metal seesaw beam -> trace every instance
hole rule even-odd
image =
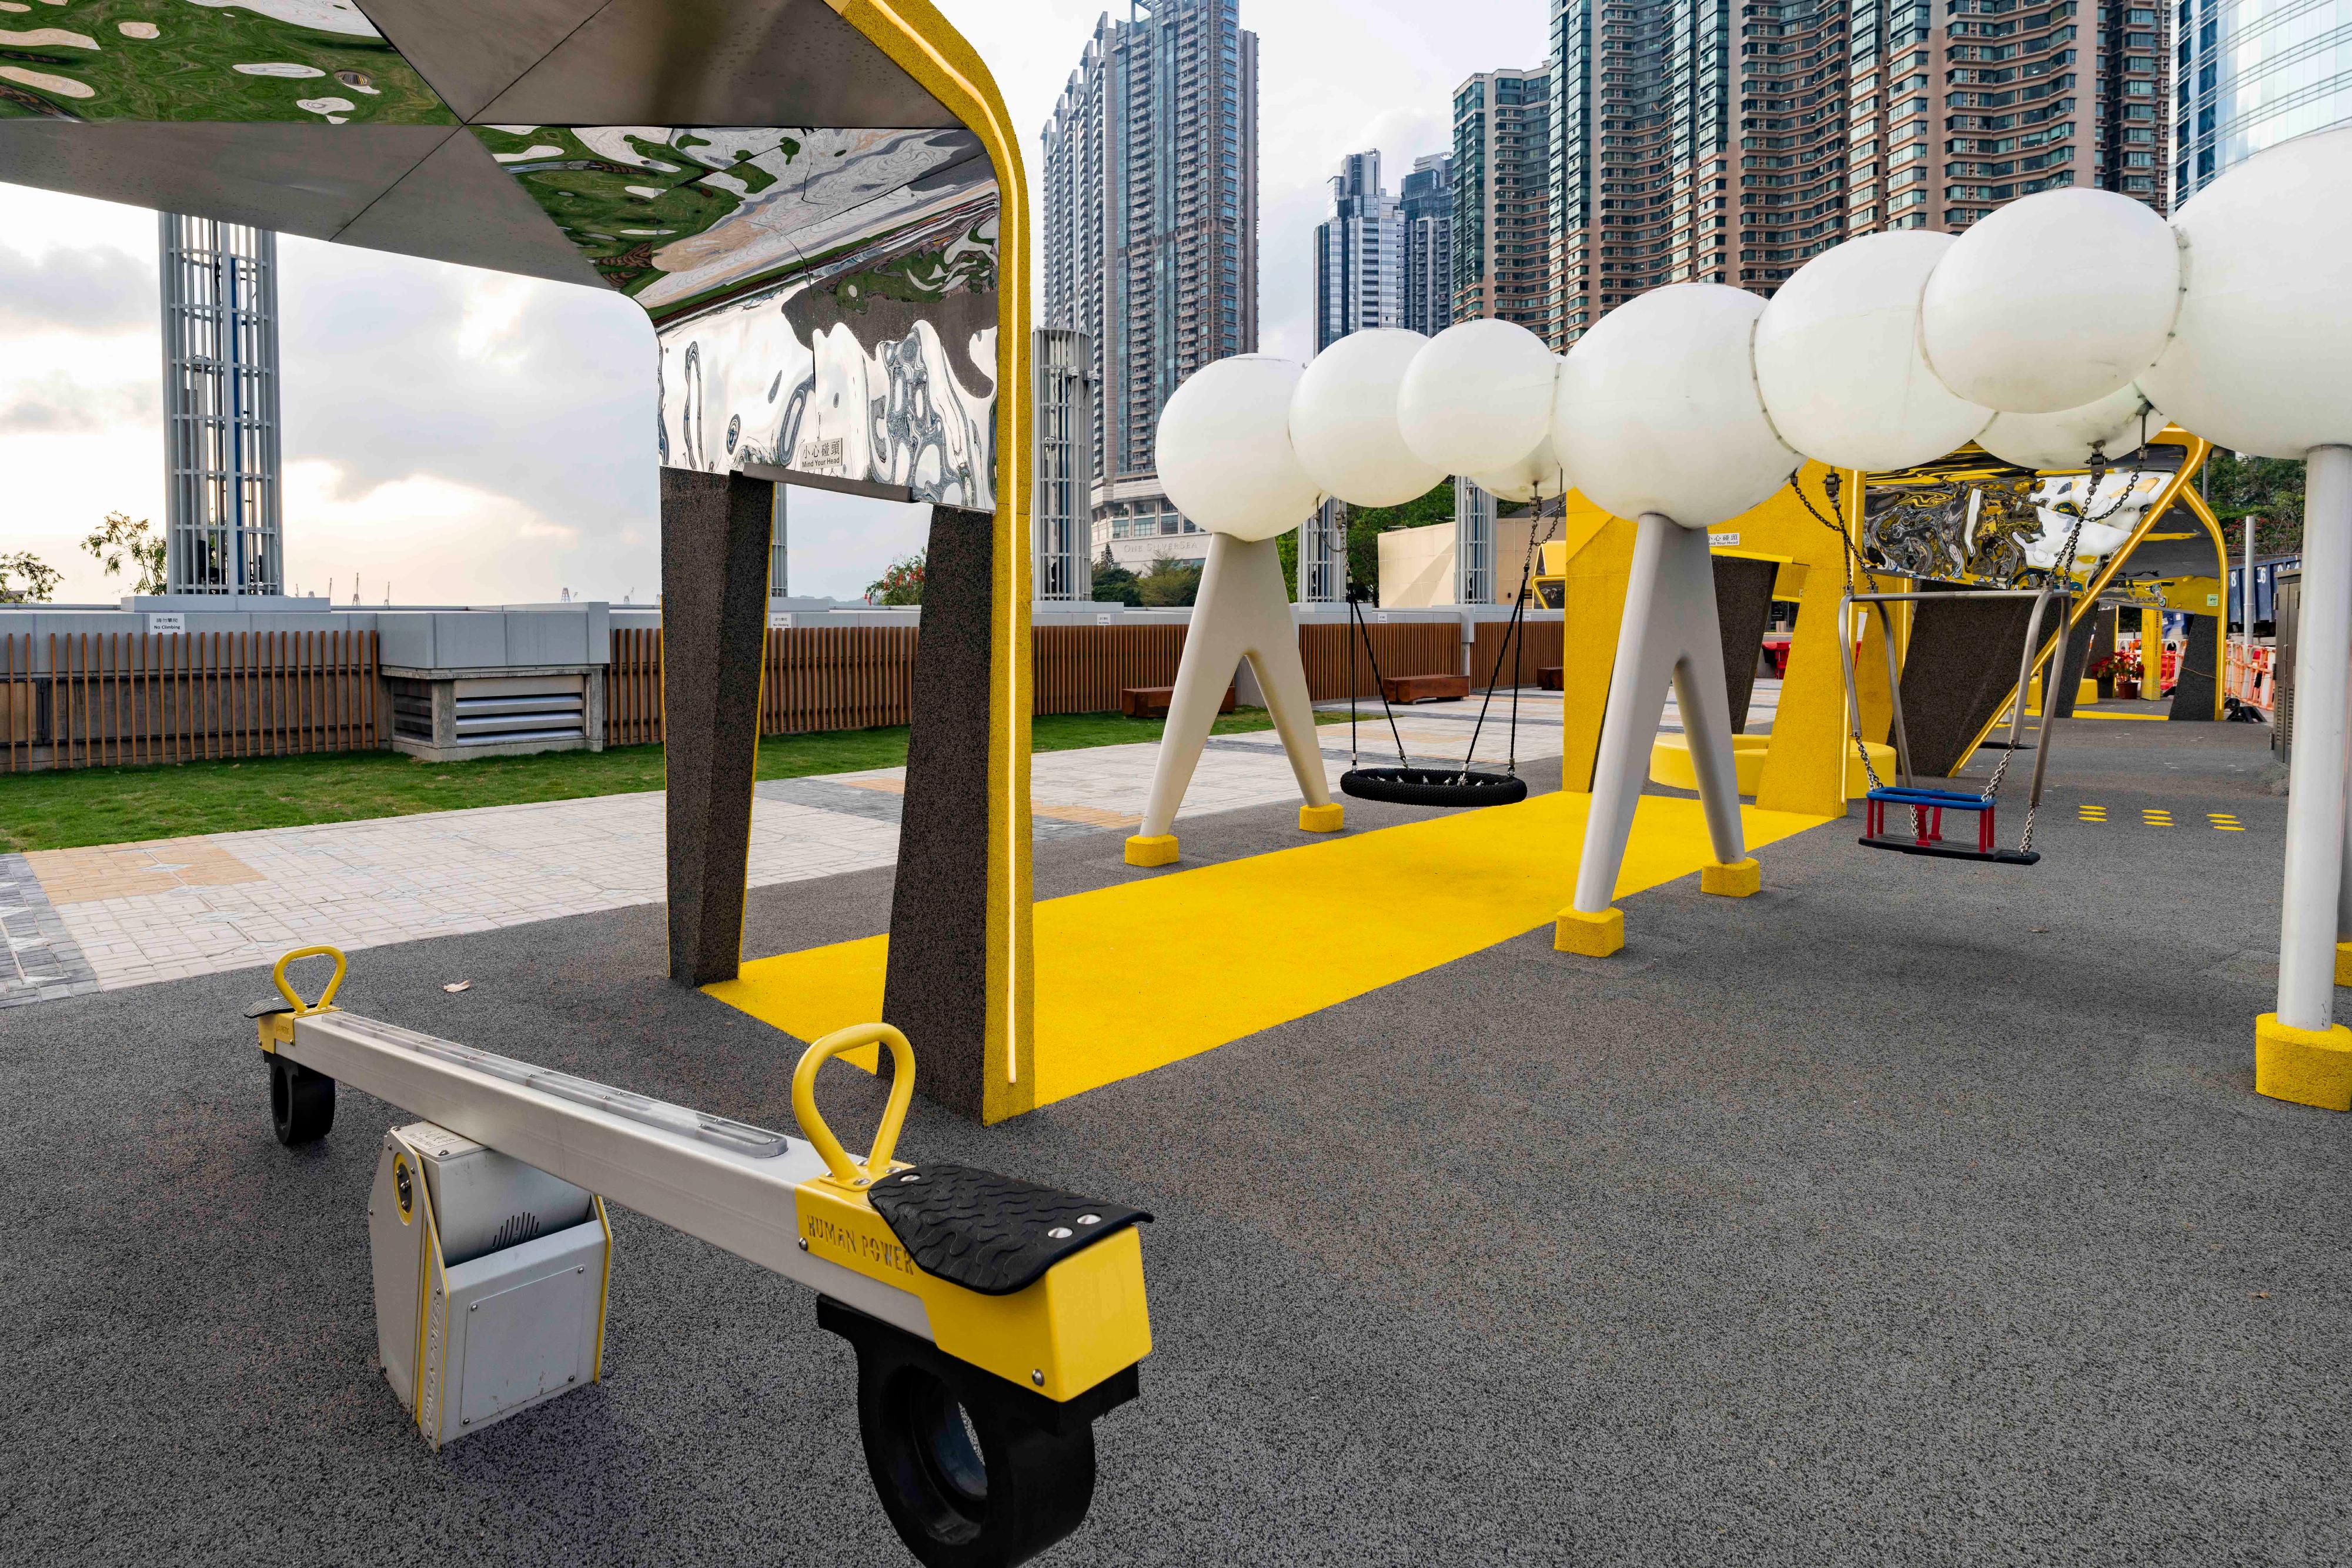
[[[294,1018],[291,1041],[275,1048],[288,1060],[789,1278],[926,1340],[936,1340],[923,1300],[803,1250],[799,1237],[798,1185],[826,1175],[826,1165],[813,1144],[551,1071],[344,1011],[332,1009]]]

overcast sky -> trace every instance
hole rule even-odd
[[[636,308],[614,295],[289,238],[281,241],[286,555],[289,587],[382,602],[523,602],[576,595],[648,602],[658,591],[652,331]],[[162,485],[154,216],[148,213],[0,184],[0,554],[30,548],[65,574],[60,601],[105,601],[121,594],[78,542],[110,509],[161,520]],[[1261,318],[1265,350],[1303,360],[1311,351],[1312,231],[1327,203],[1324,183],[1344,153],[1377,146],[1392,192],[1415,156],[1448,147],[1452,88],[1473,71],[1542,61],[1547,5],[1536,0],[1242,0],[1242,18],[1261,41]],[[1039,134],[1103,7],[1100,0],[938,0],[992,66],[1035,170]],[[856,597],[888,560],[921,543],[914,512],[797,491],[792,529],[793,592]]]

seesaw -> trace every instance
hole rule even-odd
[[[810,1046],[795,1069],[792,1100],[803,1139],[704,1113],[344,1011],[332,1004],[348,966],[340,950],[318,946],[286,954],[272,971],[278,996],[251,1010],[268,1066],[274,1131],[288,1146],[315,1142],[330,1131],[340,1082],[424,1119],[386,1132],[369,1204],[380,1356],[387,1381],[434,1448],[601,1378],[612,1247],[608,1198],[815,1290],[819,1322],[857,1354],[859,1424],[868,1469],[887,1514],[918,1560],[942,1568],[1020,1563],[1076,1530],[1087,1514],[1096,1481],[1092,1422],[1138,1396],[1137,1365],[1151,1348],[1138,1229],[1149,1214],[950,1163],[907,1164],[892,1158],[914,1090],[915,1058],[904,1034],[883,1023],[844,1029]],[[816,1110],[814,1079],[825,1060],[875,1043],[891,1051],[896,1078],[869,1155],[855,1161]],[[286,976],[289,964],[331,956],[335,973],[315,1001],[304,1002]]]

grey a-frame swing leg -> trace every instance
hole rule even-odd
[[[1344,825],[1344,808],[1332,800],[1291,607],[1284,584],[1276,539],[1244,541],[1221,534],[1213,538],[1170,707],[1149,800],[1139,832],[1126,842],[1126,862],[1134,866],[1171,864],[1179,856],[1173,824],[1225,693],[1243,657],[1250,660],[1304,799],[1298,822],[1303,831],[1336,831]]]
[[[1683,528],[1663,515],[1646,514],[1640,518],[1612,685],[1597,759],[1574,898],[1556,921],[1556,948],[1601,957],[1622,947],[1623,920],[1612,901],[1670,679],[1675,693],[1717,864],[1702,870],[1703,890],[1733,897],[1754,894],[1761,883],[1759,867],[1745,852],[1712,563],[1706,532]]]

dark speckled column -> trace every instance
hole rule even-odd
[[[2215,666],[2217,653],[2213,616],[2191,614],[2188,619],[2185,645],[2168,716],[2177,720],[2210,722],[2215,718],[2217,670]]]
[[[664,467],[661,471],[664,719],[667,744],[668,923],[671,977],[680,985],[698,986],[735,977],[740,969],[772,513],[772,486],[761,481]]]
[[[1779,569],[1774,561],[1717,555],[1712,559],[1732,732],[1745,733],[1765,631],[1769,624],[1771,592]]]
[[[2045,697],[2055,697],[2055,706],[2049,710],[2057,717],[2073,717],[2080,684],[2092,659],[2092,648],[2098,632],[2098,616],[2095,612],[2074,626],[2063,652],[2064,668],[2054,687],[2045,679],[2044,688]]]
[[[989,513],[935,507],[928,548],[920,635],[913,677],[911,733],[886,981],[885,1019],[906,1032],[916,1050],[919,1091],[975,1122],[982,1118],[986,1046],[990,804],[990,689],[995,523]]]
[[[1917,602],[1902,673],[1900,695],[1914,771],[1927,779],[1948,777],[1973,737],[2009,704],[2014,694],[2032,601],[2008,598],[1962,599]],[[1923,589],[1946,590],[1951,585],[1921,583]],[[2029,719],[2026,735],[2033,734],[2033,721]]]

